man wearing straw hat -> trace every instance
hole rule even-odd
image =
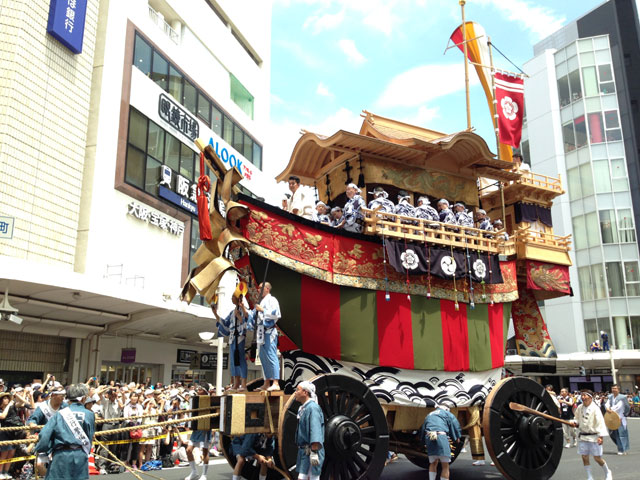
[[[604,436],[608,436],[607,429],[600,409],[593,401],[594,393],[590,390],[586,389],[581,391],[582,404],[578,406],[575,412],[574,426],[579,429],[579,439],[577,453],[582,456],[583,463],[587,476],[587,480],[593,480],[589,458],[592,455],[596,463],[602,467],[605,473],[605,480],[612,480],[612,473],[602,456],[603,447],[602,446]]]
[[[315,385],[307,380],[299,383],[294,394],[295,400],[302,404],[297,413],[298,423],[295,440],[298,450],[296,468],[299,480],[319,480],[325,455],[323,444],[324,440],[324,414],[317,402]]]
[[[84,384],[73,384],[67,388],[67,397],[71,403],[68,408],[60,409],[47,423],[40,433],[35,449],[37,453],[52,453],[52,460],[45,479],[50,480],[63,480],[71,478],[81,480],[89,478],[88,459],[95,430],[95,418],[93,413],[84,407],[84,399],[89,395],[89,388]]]
[[[605,407],[608,414],[613,414],[618,416],[620,420],[618,429],[610,429],[610,437],[616,444],[618,451],[618,455],[627,455],[629,448],[629,436],[627,426],[627,420],[626,415],[628,415],[630,411],[630,406],[626,395],[620,394],[619,384],[613,384],[611,388],[611,393],[608,398]]]
[[[66,408],[67,404],[63,402],[65,397],[66,391],[61,388],[51,390],[49,400],[40,403],[31,416],[27,419],[27,426],[38,425],[43,426],[62,408]],[[39,476],[44,476],[50,461],[48,454],[41,453],[37,455],[36,464],[36,470]],[[36,438],[37,434],[35,432],[29,435],[30,438]]]

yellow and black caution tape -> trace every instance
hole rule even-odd
[[[34,455],[29,455],[31,456],[15,457],[14,457],[10,459],[6,459],[0,460],[0,465],[5,465],[3,464],[32,460],[36,458],[36,456]]]

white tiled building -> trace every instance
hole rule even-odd
[[[103,378],[126,380],[151,376],[153,380],[167,382],[172,378],[213,378],[213,371],[189,369],[189,352],[209,352],[213,349],[199,341],[198,332],[215,329],[210,309],[181,303],[177,296],[190,267],[190,257],[199,244],[198,222],[194,210],[193,186],[200,175],[195,137],[210,141],[226,164],[236,166],[246,175],[241,187],[258,196],[264,196],[270,185],[262,173],[263,145],[269,116],[271,3],[254,0],[130,0],[126,2],[88,0],[82,49],[77,55],[48,33],[49,2],[14,2],[2,8],[0,35],[3,53],[0,59],[0,224],[0,281],[24,323],[0,322],[3,340],[0,356],[0,376],[7,379],[45,373],[54,366],[28,360],[27,350],[33,351],[46,338],[56,338],[60,358],[56,372],[73,382],[101,370]],[[136,348],[135,363],[123,362],[121,348]]]

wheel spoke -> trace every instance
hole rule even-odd
[[[375,427],[373,426],[367,426],[369,427],[361,428],[360,430],[362,436],[363,434],[363,436],[369,433],[375,433]]]
[[[363,416],[355,422],[358,426],[362,426],[365,422],[366,423],[373,419],[372,418],[371,414],[367,413],[369,414],[367,414]]]
[[[363,454],[366,458],[370,458],[373,456],[373,452],[370,451],[366,449],[362,446],[362,445],[358,447],[357,452]]]

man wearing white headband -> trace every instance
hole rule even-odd
[[[296,432],[296,443],[298,447],[297,463],[296,468],[299,480],[319,480],[325,455],[323,444],[324,440],[324,415],[316,400],[315,385],[307,381],[303,381],[298,385],[294,394],[295,398],[301,405],[298,414],[298,426]]]
[[[596,463],[602,467],[605,473],[605,480],[612,480],[612,473],[602,456],[603,449],[602,445],[604,436],[608,436],[608,432],[600,409],[593,401],[594,395],[592,391],[586,389],[581,391],[582,404],[578,406],[575,412],[575,419],[573,423],[579,430],[579,439],[577,453],[582,456],[583,463],[587,476],[587,480],[593,480],[589,456],[593,456]]]
[[[381,187],[376,187],[372,192],[368,192],[373,195],[373,199],[369,202],[368,207],[370,210],[374,210],[379,207],[379,212],[388,213],[393,213],[394,209],[394,205],[392,201],[388,200],[388,193]]]
[[[449,439],[456,443],[461,437],[461,427],[456,417],[451,413],[446,405],[438,405],[435,410],[429,413],[425,419],[423,426],[421,430],[424,434],[423,440],[427,448],[427,452],[429,459],[429,480],[435,480],[437,475],[437,468],[439,462],[442,466],[441,477],[442,480],[449,480],[449,464],[451,461],[451,451]]]
[[[35,449],[36,453],[52,453],[52,460],[46,478],[50,480],[75,479],[82,480],[89,479],[88,460],[95,428],[95,418],[92,412],[84,408],[83,402],[89,392],[87,386],[83,384],[74,384],[67,388],[67,396],[71,403],[68,408],[60,409],[47,423],[40,433]]]
[[[31,416],[27,419],[27,426],[32,426],[39,425],[44,426],[57,413],[59,409],[68,407],[64,400],[66,393],[65,389],[59,388],[59,389],[51,391],[49,399],[39,404]],[[42,453],[37,455],[36,464],[36,470],[39,476],[45,476],[47,468],[50,462],[48,454]],[[37,438],[38,434],[34,432],[29,434],[29,438]]]
[[[428,197],[424,196],[418,197],[417,205],[414,212],[416,218],[421,219],[432,221],[439,221],[439,215],[437,211],[430,204]]]

